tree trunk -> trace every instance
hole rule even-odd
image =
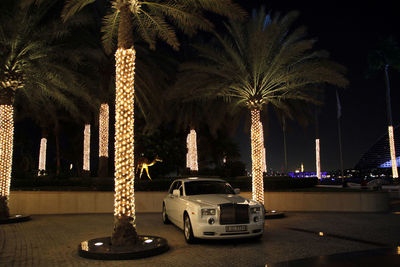
[[[260,109],[251,109],[251,140],[252,162],[252,189],[253,193],[252,195],[254,200],[258,201],[264,204],[264,191],[263,176],[262,167],[263,163],[262,161],[264,144],[263,143],[262,132],[260,120]]]
[[[320,151],[320,147],[319,130],[319,126],[318,113],[318,109],[316,109],[315,112],[315,121],[316,129],[315,127],[316,145],[316,149],[315,147],[316,155],[316,175],[319,180],[322,180],[321,171]]]
[[[108,155],[109,133],[109,107],[107,103],[103,103],[100,107],[99,116],[99,163],[98,176],[101,177],[108,177]]]
[[[45,175],[46,169],[46,161],[47,143],[47,130],[43,128],[42,129],[42,136],[40,144],[39,158],[38,169],[38,176]]]
[[[187,161],[186,165],[189,170],[191,175],[196,175],[198,172],[198,162],[197,143],[197,137],[195,129],[191,127],[190,131],[187,136],[187,158],[186,156]]]
[[[113,246],[118,247],[132,246],[136,244],[137,240],[137,235],[135,227],[134,176],[134,79],[135,51],[133,47],[133,38],[132,33],[133,27],[131,15],[128,4],[123,4],[119,7],[120,13],[120,20],[118,32],[118,48],[115,54],[116,66],[116,79],[115,124],[115,186],[114,209],[114,230],[112,234],[111,241]]]
[[[90,124],[85,124],[84,133],[83,152],[83,176],[90,176],[90,139],[91,135],[90,130]]]
[[[11,174],[12,169],[13,147],[14,122],[13,115],[14,111],[13,106],[14,91],[8,88],[4,89],[2,88],[0,92],[0,217],[5,218],[9,217],[8,200],[10,192]]]
[[[61,167],[60,154],[60,148],[59,131],[59,125],[57,121],[54,128],[55,139],[56,145],[56,176],[59,176],[60,174]]]

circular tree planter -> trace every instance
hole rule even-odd
[[[154,256],[166,252],[169,248],[167,240],[163,238],[155,236],[142,236],[140,235],[137,242],[135,246],[121,247],[113,247],[111,244],[111,237],[107,237],[97,238],[81,242],[78,247],[79,256],[86,258],[92,259],[105,260],[121,260],[136,259]]]
[[[22,222],[30,220],[30,215],[21,215],[17,214],[19,215],[10,215],[10,217],[6,218],[0,218],[0,224],[8,224]]]
[[[285,214],[282,212],[281,212],[274,210],[266,210],[265,213],[265,219],[274,219],[281,218],[285,217]]]

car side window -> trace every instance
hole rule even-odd
[[[174,189],[175,189],[177,182],[174,182],[171,186],[169,192],[169,194],[172,194]]]
[[[181,186],[182,184],[182,182],[181,181],[177,181],[173,183],[169,191],[169,194],[172,194],[173,192],[173,190],[178,189],[179,189],[182,196],[183,191]]]
[[[180,192],[180,196],[183,196],[183,186],[182,184],[179,188]]]

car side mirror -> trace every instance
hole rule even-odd
[[[240,194],[240,189],[239,188],[235,188],[234,191],[235,194]]]
[[[180,193],[179,189],[174,189],[173,192],[173,196],[180,197]]]

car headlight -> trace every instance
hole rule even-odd
[[[260,212],[261,211],[261,207],[254,207],[250,208],[250,213],[252,214],[256,214]]]
[[[202,209],[201,212],[202,216],[213,215],[217,214],[216,213],[216,209]]]

